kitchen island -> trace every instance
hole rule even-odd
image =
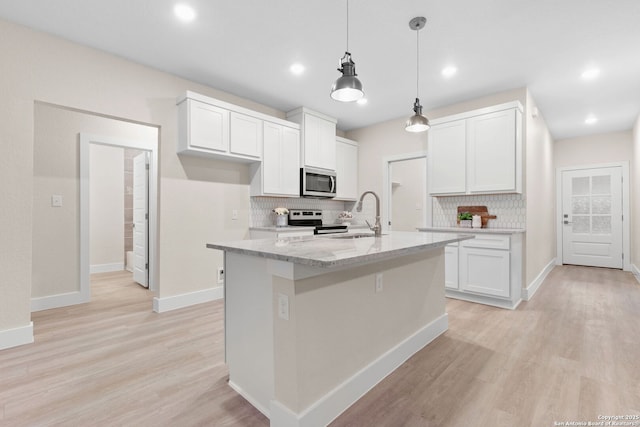
[[[444,293],[444,246],[473,236],[437,233],[393,232],[382,237],[345,235],[302,237],[211,243],[207,247],[225,251],[225,350],[230,386],[268,417],[272,426],[325,426],[412,355],[445,331],[448,327]]]

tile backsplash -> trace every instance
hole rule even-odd
[[[445,227],[456,226],[457,212],[458,206],[487,206],[489,214],[496,215],[497,218],[488,221],[488,228],[526,228],[526,202],[523,194],[502,194],[500,195],[473,195],[442,197],[433,198],[433,227]]]
[[[285,207],[289,209],[319,209],[323,211],[323,223],[335,223],[339,213],[345,210],[345,202],[326,199],[296,198],[255,197],[251,197],[250,204],[250,227],[269,227],[275,225],[275,215],[272,210],[277,207]],[[347,203],[348,206],[353,203]]]

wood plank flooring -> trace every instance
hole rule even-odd
[[[512,311],[448,299],[450,330],[418,353],[334,421],[330,426],[439,426],[553,426],[555,421],[598,421],[598,415],[640,414],[640,286],[630,273],[605,269],[564,266],[555,268],[533,299]],[[132,282],[130,272],[98,274],[92,278],[92,303],[34,313],[35,344],[0,351],[0,426],[268,426],[268,420],[228,387],[223,349],[223,303],[218,301],[161,314],[151,312],[151,293]]]

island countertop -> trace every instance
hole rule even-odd
[[[451,243],[474,238],[474,235],[420,232],[403,232],[395,231],[379,237],[345,238],[344,234],[317,236],[294,237],[277,239],[265,239],[207,243],[207,248],[214,249],[317,267],[327,268],[372,262],[416,253],[441,247]]]

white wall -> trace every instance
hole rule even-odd
[[[105,146],[91,143],[90,150],[90,266],[95,270],[124,263],[124,149],[119,147]]]
[[[527,90],[527,98],[524,115],[525,131],[525,178],[526,220],[524,276],[524,287],[530,287],[535,280],[552,262],[556,256],[555,211],[555,184],[554,143],[542,115],[539,111],[537,117],[533,117],[533,112],[538,111],[534,100]]]
[[[205,243],[214,240],[241,239],[247,234],[249,204],[248,171],[245,165],[180,157],[176,155],[177,128],[176,98],[188,89],[281,118],[285,116],[283,112],[92,49],[0,20],[0,53],[2,57],[0,87],[3,99],[0,109],[0,190],[4,198],[0,213],[0,331],[29,326],[32,279],[33,232],[32,211],[37,212],[41,199],[34,198],[34,101],[42,101],[105,115],[158,126],[160,130],[159,259],[159,298],[197,291],[215,286],[215,267],[222,264],[222,254],[205,248]],[[77,224],[77,212],[59,211],[61,224]],[[59,266],[74,276],[79,270],[76,262],[70,264],[63,263]],[[44,175],[38,178],[45,185],[57,177]],[[231,221],[231,209],[239,210],[240,220]],[[77,185],[74,177],[64,182],[70,188]],[[68,150],[58,156],[69,156]]]
[[[638,273],[638,268],[640,268],[640,220],[638,219],[640,215],[640,171],[637,169],[640,168],[640,115],[635,123],[633,130],[633,141],[631,175],[631,215],[632,219],[631,224],[631,249],[632,263],[635,268],[635,273]]]
[[[631,161],[633,157],[633,152],[634,148],[632,131],[626,131],[624,132],[608,133],[555,141],[554,149],[555,155],[555,163],[556,167],[576,166],[603,163],[627,161]]]

